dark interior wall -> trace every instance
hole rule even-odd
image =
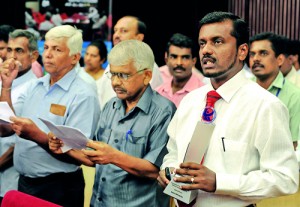
[[[214,0],[206,1],[205,5],[198,0],[179,1],[173,0],[154,0],[150,1],[140,0],[130,0],[126,1],[122,0],[113,0],[113,26],[117,20],[123,16],[128,15],[136,16],[146,23],[147,27],[147,34],[144,41],[149,44],[153,50],[158,65],[161,66],[165,64],[164,59],[165,46],[171,35],[178,32],[191,37],[197,45],[198,33],[198,22],[203,16],[209,12],[218,10],[223,11],[228,11],[228,0]],[[197,63],[199,69],[199,63]]]
[[[0,25],[4,24],[8,24],[13,26],[16,28],[25,28],[25,0],[3,0],[5,1],[1,1],[1,7],[2,9],[0,17]]]

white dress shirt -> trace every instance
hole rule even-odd
[[[199,190],[196,204],[193,206],[204,207],[214,207],[212,206],[225,207],[246,206],[256,202],[264,198],[272,197],[295,193],[298,188],[299,173],[297,161],[293,148],[289,126],[289,117],[287,108],[274,96],[254,82],[246,78],[242,70],[239,73],[216,90],[223,98],[215,103],[216,117],[214,124],[216,125],[206,154],[203,165],[216,173],[216,192],[210,193]],[[183,160],[189,142],[197,122],[200,120],[205,104],[207,92],[214,89],[210,83],[202,87],[191,92],[184,97],[179,106],[168,128],[168,133],[170,137],[167,147],[169,152],[165,157],[161,169],[168,167],[178,167]],[[224,137],[225,152],[224,150],[221,137]]]

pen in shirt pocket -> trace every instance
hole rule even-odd
[[[130,140],[129,139],[129,135],[133,134],[132,133],[132,130],[130,128],[126,133],[126,141]]]

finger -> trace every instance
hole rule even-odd
[[[191,176],[176,176],[172,179],[177,182],[181,182],[190,184],[194,184],[195,182],[195,177]]]
[[[82,149],[83,154],[84,154],[89,157],[93,157],[98,155],[97,154],[95,150],[90,150]]]
[[[169,181],[166,181],[162,178],[164,177],[159,176],[158,175],[157,180],[160,186],[162,186],[164,189],[168,183],[167,182]]]
[[[201,165],[197,163],[191,162],[185,162],[180,164],[180,168],[197,169],[200,169]]]

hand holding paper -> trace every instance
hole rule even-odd
[[[10,107],[7,102],[0,102],[0,119],[6,122],[11,123],[13,122],[8,119],[12,116],[13,117],[15,117],[15,115],[13,111]]]
[[[40,119],[49,129],[55,136],[56,137],[63,141],[64,145],[61,148],[62,152],[64,153],[71,149],[82,149],[86,148],[86,145],[89,140],[90,139],[86,138],[84,134],[78,129],[67,126],[59,125],[57,126],[50,122],[41,118]]]

